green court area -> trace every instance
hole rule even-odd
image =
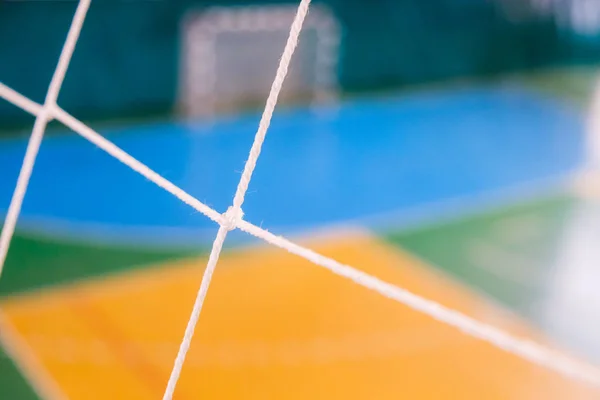
[[[510,205],[432,225],[417,228],[389,235],[389,240],[413,253],[508,306],[530,317],[534,317],[531,308],[542,295],[545,289],[544,284],[551,273],[571,214],[579,203],[576,198],[566,194],[546,197],[522,203]]]
[[[594,323],[600,304],[600,297],[594,285],[600,275],[598,268],[600,252],[597,245],[600,234],[600,203],[597,198],[582,197],[566,193],[499,207],[491,210],[388,235],[388,239],[478,291],[516,312],[540,328],[553,340],[578,355],[597,362],[600,358],[600,349],[597,341],[598,325]]]
[[[13,399],[24,400],[37,400],[38,397],[33,389],[26,380],[20,373],[7,353],[1,346],[0,349],[0,386],[5,393],[10,393]]]
[[[13,237],[3,276],[0,282],[0,296],[52,285],[71,282],[78,279],[91,278],[121,271],[128,269],[145,267],[162,261],[171,260],[201,253],[202,249],[196,252],[164,249],[117,247],[84,242],[76,243],[21,233]]]

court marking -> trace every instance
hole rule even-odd
[[[10,322],[0,307],[0,345],[15,365],[20,373],[27,381],[40,399],[49,400],[68,400],[68,398],[62,391],[59,384],[55,381],[50,373],[41,365],[39,360],[35,353]]]
[[[106,349],[117,356],[129,370],[133,372],[143,384],[156,394],[156,398],[160,398],[164,388],[161,381],[161,374],[153,368],[154,366],[146,360],[145,354],[137,348],[137,343],[133,342],[123,343],[123,333],[119,331],[119,326],[110,321],[110,316],[105,313],[87,300],[85,295],[80,295],[77,302],[71,305],[71,311],[80,319],[93,330],[99,333],[103,338],[103,343],[106,344]]]

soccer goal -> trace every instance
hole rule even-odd
[[[182,23],[182,44],[179,87],[179,106],[181,114],[187,117],[210,116],[216,113],[238,110],[261,108],[269,92],[276,67],[289,32],[289,27],[296,13],[296,6],[267,5],[247,7],[214,7],[206,10],[190,12]],[[307,103],[315,105],[334,101],[338,96],[337,73],[340,38],[340,27],[334,15],[325,6],[314,6],[306,20],[299,44],[289,69],[286,81],[279,98],[280,103]]]

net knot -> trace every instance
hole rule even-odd
[[[243,218],[244,214],[241,208],[235,208],[232,206],[230,206],[225,213],[222,214],[223,217],[221,225],[229,231],[236,229],[237,225]]]

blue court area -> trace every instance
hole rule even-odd
[[[411,211],[424,205],[481,195],[530,183],[550,181],[576,169],[583,159],[584,145],[583,126],[580,112],[550,98],[516,88],[476,88],[346,102],[338,108],[315,113],[307,109],[289,109],[276,112],[244,205],[246,220],[281,233],[356,220],[401,224],[411,218]],[[23,207],[20,226],[24,230],[98,240],[141,241],[191,245],[213,239],[216,226],[207,219],[77,135],[70,133],[49,137],[43,143]],[[230,204],[258,124],[259,114],[221,118],[213,123],[169,123],[104,130],[100,132],[128,152],[202,201],[222,212]],[[6,212],[27,144],[24,140],[0,141],[0,212]]]

